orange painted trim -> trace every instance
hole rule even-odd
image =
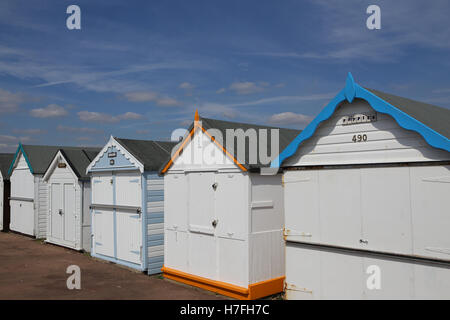
[[[163,167],[162,173],[165,173],[170,167],[174,162],[176,159],[180,154],[185,145],[190,141],[195,132],[196,126],[195,124],[193,128],[190,132],[189,135],[182,144],[169,161],[164,168]]]
[[[169,169],[176,159],[180,154],[182,150],[185,146],[192,138],[197,128],[201,129],[218,147],[222,149],[222,150],[242,171],[246,172],[248,170],[240,163],[239,163],[237,159],[233,156],[219,143],[200,125],[198,124],[198,120],[194,121],[194,126],[192,130],[190,132],[188,138],[186,138],[182,144],[169,161],[166,165],[161,172],[164,173]]]
[[[219,143],[218,143],[216,139],[212,136],[202,127],[200,127],[205,134],[218,146],[224,151],[227,156],[233,160],[233,161],[242,171],[246,172],[247,170],[243,165],[239,163],[237,159],[233,156]]]
[[[284,285],[284,276],[252,284],[247,288],[242,287],[219,281],[214,280],[190,274],[163,266],[162,271],[165,278],[183,283],[203,289],[221,294],[230,297],[242,300],[250,300],[257,299],[278,293],[283,291]]]

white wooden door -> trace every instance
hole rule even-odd
[[[51,224],[50,229],[51,237],[57,239],[63,239],[63,199],[62,184],[58,183],[51,183],[51,195],[50,193],[51,200],[51,205],[50,222]]]
[[[114,258],[114,213],[113,209],[101,208],[95,208],[93,211],[93,223],[92,227],[93,241],[93,251],[97,254],[103,255]],[[114,180],[111,173],[96,173],[92,179],[92,204],[114,205]]]
[[[141,200],[142,189],[141,186],[141,174],[138,170],[137,172],[119,172],[115,173],[115,184],[116,200],[116,204],[120,206],[129,206],[140,207],[142,203]]]
[[[136,209],[116,209],[116,226],[117,252],[117,258],[121,260],[131,262],[137,264],[141,264],[142,236],[142,213],[138,213]],[[142,193],[141,180],[141,173],[138,171],[134,172],[115,172],[115,197],[117,206],[122,207],[142,207],[142,202],[141,197]]]
[[[189,173],[187,176],[189,186],[188,191],[188,212],[190,237],[189,246],[189,264],[190,272],[197,275],[211,279],[216,279],[217,275],[216,268],[217,264],[216,249],[216,239],[214,233],[214,228],[213,223],[215,219],[214,206],[214,188],[215,178],[213,173],[195,172],[197,173]]]
[[[94,253],[104,255],[110,257],[114,257],[114,213],[112,209],[94,209],[93,212],[93,222],[94,248]]]
[[[76,201],[75,192],[76,192],[74,184],[64,184],[64,194],[63,198],[64,204],[63,208],[64,228],[64,240],[75,244],[76,238],[76,230],[77,224],[75,223],[76,209],[75,203]]]
[[[137,264],[141,264],[142,236],[141,214],[136,212],[136,210],[122,210],[116,210],[116,223],[117,245],[117,258],[121,260],[131,262]]]
[[[92,203],[95,204],[100,204],[113,205],[113,185],[114,181],[111,173],[106,173],[100,174],[96,174],[92,179],[92,187],[93,191],[92,192],[93,196]]]
[[[11,218],[10,229],[15,231],[29,235],[34,235],[34,203],[30,201],[14,200],[10,200],[11,212]]]

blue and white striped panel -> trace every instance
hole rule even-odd
[[[163,177],[161,177],[156,174],[147,174],[147,236],[148,258],[148,274],[160,273],[164,262],[164,182]]]

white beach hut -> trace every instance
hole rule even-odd
[[[57,152],[45,173],[42,180],[47,183],[48,191],[47,206],[48,210],[47,225],[47,234],[46,241],[52,243],[78,250],[90,251],[91,245],[91,219],[90,215],[91,193],[91,185],[89,176],[86,173],[86,168],[95,157],[101,149],[99,148],[81,148],[61,148]]]
[[[371,299],[450,298],[450,140],[450,110],[358,86],[349,73],[345,87],[280,155],[271,165],[275,168],[280,166],[284,168],[286,260],[286,291],[288,299]]]
[[[165,277],[171,279],[240,299],[255,299],[283,291],[284,269],[284,244],[282,236],[283,222],[283,199],[281,175],[261,175],[261,168],[266,166],[257,150],[267,147],[269,152],[273,151],[278,154],[272,139],[279,133],[280,148],[284,148],[300,132],[296,130],[274,128],[270,127],[202,118],[196,113],[195,120],[171,157],[160,172],[164,175],[165,241],[165,259],[163,271]],[[245,137],[240,141],[233,135],[238,132],[240,137]],[[267,139],[262,138],[267,133]]]

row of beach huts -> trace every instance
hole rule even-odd
[[[101,148],[19,145],[16,154],[0,154],[0,228],[44,239],[50,243],[89,252],[92,256],[153,274],[162,273],[167,278],[239,299],[257,299],[285,291],[286,299],[450,299],[450,110],[362,87],[355,83],[349,73],[345,86],[303,131],[232,122],[199,117],[197,113],[192,124],[180,140],[173,142],[135,140],[113,137]],[[244,149],[228,130],[244,132]],[[270,162],[263,158],[270,153]]]

